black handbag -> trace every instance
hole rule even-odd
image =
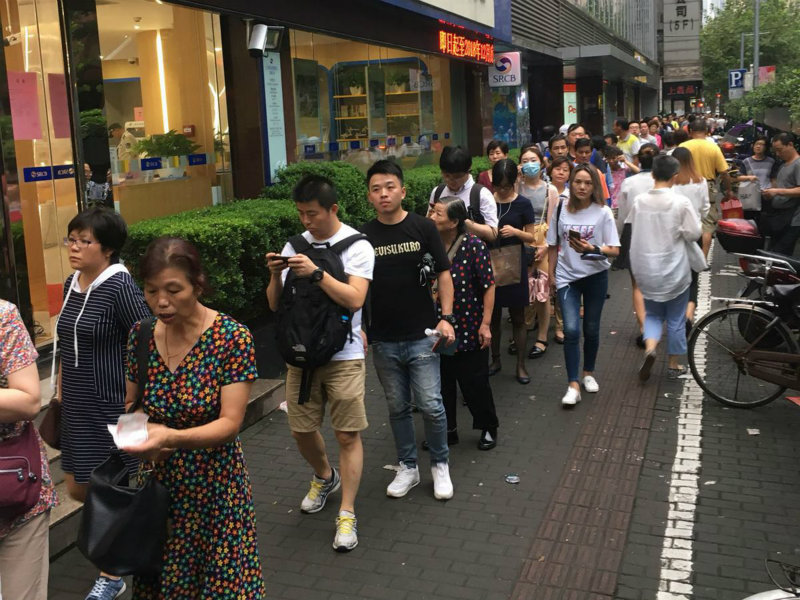
[[[161,569],[167,535],[167,523],[169,500],[167,488],[151,475],[141,487],[133,487],[129,485],[127,468],[119,450],[113,449],[109,458],[92,471],[90,478],[86,501],[83,508],[77,543],[79,549],[87,559],[102,571],[116,576],[131,575],[158,575]],[[147,360],[154,319],[150,318],[141,322],[137,340],[137,361],[138,383],[137,398],[129,412],[134,412],[142,402],[147,374]]]

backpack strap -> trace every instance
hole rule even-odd
[[[292,247],[295,251],[296,254],[301,254],[308,251],[312,246],[305,238],[302,234],[298,234],[289,238],[288,242]]]
[[[439,200],[439,199],[442,195],[446,187],[446,184],[440,184],[435,188],[433,200],[434,203]]]
[[[137,370],[137,396],[131,408],[128,412],[133,413],[141,407],[144,395],[148,372],[149,345],[153,335],[155,317],[148,317],[140,322],[137,334],[137,346],[136,350]]]
[[[481,212],[480,194],[484,187],[483,185],[475,182],[470,190],[470,200],[469,207],[471,215],[471,218],[474,222],[482,225],[485,224],[485,220]]]
[[[356,242],[363,240],[368,242],[368,237],[362,233],[357,233],[341,240],[330,247],[330,250],[339,255],[345,250],[349,247]]]

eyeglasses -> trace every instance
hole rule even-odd
[[[87,240],[64,237],[63,240],[63,246],[68,247],[76,246],[80,249],[86,248],[95,242]]]

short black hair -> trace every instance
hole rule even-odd
[[[553,145],[557,142],[563,140],[566,144],[566,136],[563,136],[565,135],[559,133],[553,136],[549,139],[548,146],[549,149],[552,149]]]
[[[514,185],[516,181],[518,173],[517,163],[510,159],[503,159],[494,164],[492,171],[492,181],[493,187],[497,188],[506,185]]]
[[[658,146],[652,143],[646,143],[641,146],[637,154],[640,168],[649,170],[652,169],[653,158],[659,154]]]
[[[653,158],[652,167],[652,176],[655,181],[667,182],[679,172],[680,168],[679,160],[669,155],[660,155]]]
[[[114,264],[119,262],[119,254],[128,236],[127,226],[123,218],[115,211],[102,206],[95,206],[81,212],[70,221],[67,228],[67,235],[74,231],[80,231],[89,230],[101,245],[103,249],[113,251],[109,261]]]
[[[502,153],[506,155],[509,153],[509,147],[506,142],[501,140],[493,139],[487,144],[486,151],[487,156],[494,150],[499,148]]]
[[[616,145],[618,142],[618,136],[612,132],[611,132],[604,134],[604,139],[608,140],[609,138],[611,141],[611,145]]]
[[[591,144],[593,149],[596,149],[601,151],[606,147],[607,143],[604,136],[596,135],[591,137]]]
[[[448,146],[443,149],[440,157],[439,164],[440,170],[445,173],[468,173],[472,165],[472,158],[468,152],[459,145],[454,146]]]
[[[567,130],[567,134],[571,133],[578,128],[583,128],[585,133],[586,132],[586,128],[580,123],[574,123],[570,125],[569,126]]]
[[[293,191],[293,199],[295,203],[306,203],[316,200],[323,209],[330,210],[334,204],[338,204],[338,200],[335,185],[329,178],[320,175],[310,174],[302,178],[296,185]]]
[[[382,159],[375,162],[367,171],[366,182],[368,186],[372,177],[377,174],[388,175],[392,175],[397,177],[402,187],[404,184],[404,180],[402,168],[394,161],[386,159]]]
[[[679,145],[689,139],[689,134],[682,128],[677,129],[679,130],[674,131],[674,139],[675,145]]]
[[[781,143],[781,144],[785,146],[794,145],[795,138],[793,134],[787,132],[783,132],[775,135],[772,139],[773,143],[777,141]]]
[[[592,148],[592,142],[590,139],[586,138],[579,138],[575,143],[574,147],[576,152],[580,148],[587,146],[591,148]]]
[[[612,145],[607,145],[603,150],[604,157],[608,160],[611,161],[616,158],[624,154],[622,150],[616,146]]]
[[[689,125],[689,132],[707,132],[707,127],[705,119],[696,119],[691,121]]]
[[[630,124],[628,120],[624,118],[618,118],[614,120],[614,124],[615,124],[623,130],[627,130],[630,128]]]
[[[672,131],[667,131],[662,134],[662,141],[665,147],[671,147],[676,145],[675,139],[676,139],[675,133]]]

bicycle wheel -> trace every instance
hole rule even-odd
[[[750,376],[736,359],[734,355],[747,349],[773,318],[767,311],[754,309],[750,307],[730,307],[711,312],[695,324],[688,341],[688,361],[694,378],[702,389],[715,400],[732,407],[747,408],[765,405],[778,397],[785,391],[785,387]],[[797,353],[797,346],[790,331],[780,322],[756,345],[760,349],[778,352]]]

